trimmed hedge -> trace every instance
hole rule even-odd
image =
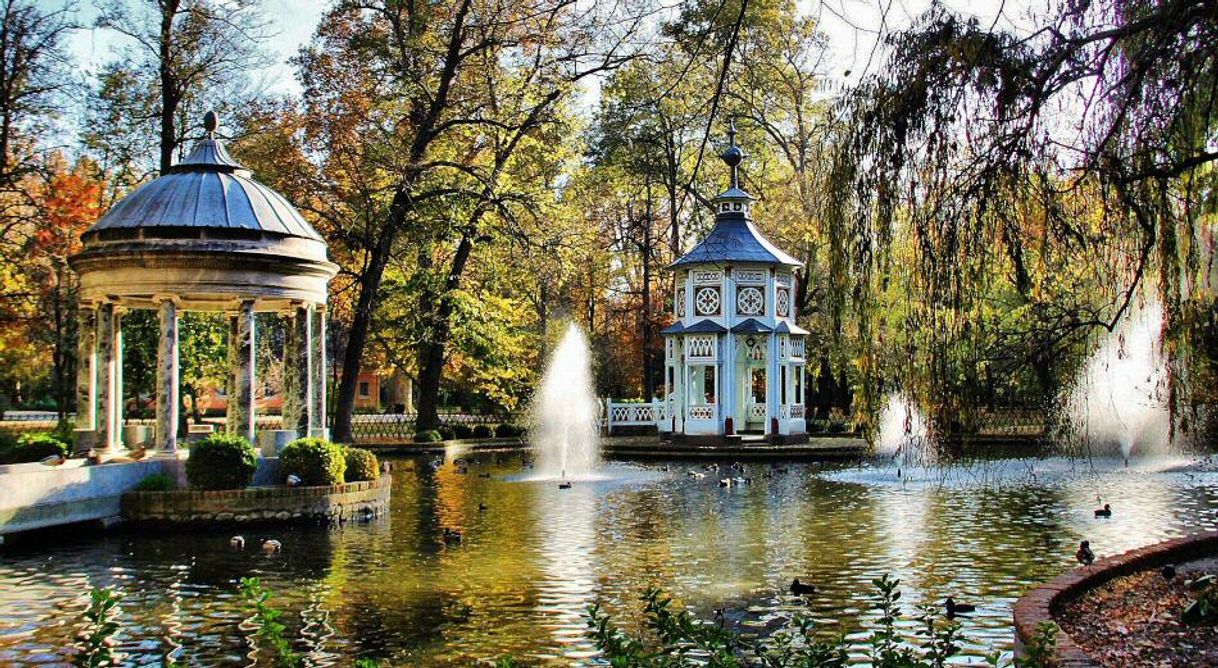
[[[252,444],[243,437],[219,434],[215,434],[193,444],[189,449],[190,455],[185,464],[186,475],[191,488],[208,490],[240,489],[250,485],[257,468],[257,456]]]
[[[6,458],[9,463],[24,463],[37,462],[49,456],[67,456],[70,452],[69,445],[52,433],[46,432],[37,432],[21,434],[9,449]]]
[[[463,424],[458,424],[453,426],[453,430],[455,438],[460,439],[470,439],[473,435],[473,430],[469,425]]]
[[[490,439],[495,438],[495,429],[492,428],[490,424],[479,424],[474,427],[474,439]]]
[[[426,430],[428,431],[417,432],[413,438],[416,443],[433,443],[443,440],[439,431],[435,430]]]
[[[495,436],[502,438],[516,438],[522,436],[524,433],[524,428],[515,424],[500,424],[495,427]]]
[[[366,449],[350,447],[346,449],[345,456],[346,460],[345,481],[349,482],[378,480],[380,475],[380,466],[379,462],[373,453]]]
[[[291,442],[282,450],[279,457],[280,474],[285,480],[288,475],[296,475],[304,486],[329,486],[343,483],[347,462],[343,447],[329,441],[318,438],[302,438]]]
[[[456,437],[454,428],[447,425],[442,425],[436,430],[440,435],[442,440],[452,440]]]

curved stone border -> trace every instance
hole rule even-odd
[[[1055,621],[1052,613],[1059,605],[1114,578],[1173,563],[1211,555],[1218,552],[1218,532],[1206,532],[1161,542],[1098,560],[1089,567],[1075,568],[1025,593],[1013,606],[1016,652],[1017,656],[1025,656],[1025,645],[1033,640],[1039,623]],[[1065,668],[1093,668],[1099,665],[1077,645],[1068,634],[1061,632],[1057,635],[1055,653],[1056,665]]]
[[[121,502],[123,518],[131,522],[167,524],[192,523],[236,523],[278,521],[342,522],[373,518],[387,512],[390,496],[391,476],[382,474],[377,481],[363,481],[330,486],[288,487],[253,487],[237,490],[183,490],[160,492],[133,491],[123,494]]]

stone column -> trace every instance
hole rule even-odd
[[[231,390],[227,399],[227,430],[229,434],[241,436],[253,443],[256,437],[255,383],[256,379],[255,330],[254,300],[246,300],[241,302],[238,312],[230,317],[229,361],[232,377]]]
[[[157,358],[155,443],[158,450],[167,453],[175,453],[177,449],[177,438],[179,403],[179,328],[177,306],[173,299],[165,299],[159,303],[159,342]]]
[[[285,339],[284,366],[284,394],[282,429],[295,430],[302,436],[309,436],[312,423],[311,415],[314,408],[313,393],[314,389],[313,330],[313,305],[296,305],[290,315]]]
[[[80,308],[77,320],[78,340],[76,386],[76,429],[92,431],[97,429],[97,380],[96,376],[97,354],[97,310],[92,306]]]
[[[112,451],[121,440],[121,338],[119,318],[113,303],[104,303],[99,306],[97,320],[98,405],[96,449],[107,452]]]
[[[328,366],[326,348],[326,305],[318,304],[312,309],[312,358],[313,362],[311,376],[313,409],[309,411],[310,424],[309,435],[328,438],[327,421],[327,397],[326,386]]]

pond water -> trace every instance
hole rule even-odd
[[[553,483],[529,482],[519,453],[473,455],[467,475],[448,462],[433,470],[431,458],[397,460],[390,516],[373,523],[339,528],[246,529],[246,538],[273,537],[284,543],[279,555],[230,549],[230,531],[151,532],[133,529],[48,543],[19,543],[0,548],[0,666],[61,662],[80,626],[90,587],[113,586],[122,592],[120,648],[130,665],[159,664],[167,653],[192,665],[248,665],[254,641],[238,591],[238,578],[257,575],[271,588],[296,646],[315,665],[350,665],[355,657],[372,657],[393,665],[471,666],[509,655],[530,664],[579,665],[594,662],[583,624],[587,604],[599,602],[628,619],[637,616],[639,594],[649,585],[661,586],[703,617],[722,607],[730,625],[764,630],[802,609],[846,632],[870,620],[871,579],[887,572],[901,580],[905,606],[940,602],[949,595],[978,605],[978,612],[963,621],[968,653],[1011,649],[1010,606],[1028,585],[1071,567],[1078,540],[1088,538],[1101,556],[1193,531],[1218,529],[1217,477],[1207,461],[1169,460],[1124,464],[1116,460],[996,460],[948,469],[896,471],[893,467],[748,464],[751,485],[722,489],[713,470],[701,478],[686,475],[691,463],[611,463],[605,479],[561,490]],[[818,585],[820,593],[805,607],[784,593],[793,576]],[[1098,495],[1114,506],[1112,520],[1093,520]],[[444,528],[462,531],[462,543],[445,545]]]

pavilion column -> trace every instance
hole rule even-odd
[[[240,305],[238,312],[230,317],[229,359],[232,378],[231,388],[227,405],[227,430],[229,434],[247,438],[251,443],[255,442],[256,434],[255,423],[256,417],[255,402],[256,373],[255,334],[255,313],[253,300],[243,300]]]
[[[78,339],[76,386],[76,429],[84,431],[95,431],[97,427],[97,309],[91,305],[79,310],[77,319]]]
[[[327,425],[327,408],[326,375],[328,370],[326,347],[326,304],[317,304],[311,308],[312,332],[312,362],[309,381],[312,386],[311,396],[312,408],[309,412],[309,435],[328,438]]]
[[[121,442],[122,410],[122,390],[121,367],[122,348],[120,318],[114,303],[102,303],[98,309],[97,322],[98,405],[99,409],[96,446],[99,451],[112,452]]]
[[[297,431],[302,437],[309,437],[314,407],[313,395],[314,387],[313,376],[315,372],[313,353],[313,305],[295,305],[291,313],[285,343],[284,388],[285,392],[283,410],[282,429]]]
[[[167,298],[160,302],[158,310],[159,322],[159,341],[157,357],[155,442],[158,450],[167,453],[175,453],[177,449],[177,437],[179,406],[179,322],[176,302]]]

